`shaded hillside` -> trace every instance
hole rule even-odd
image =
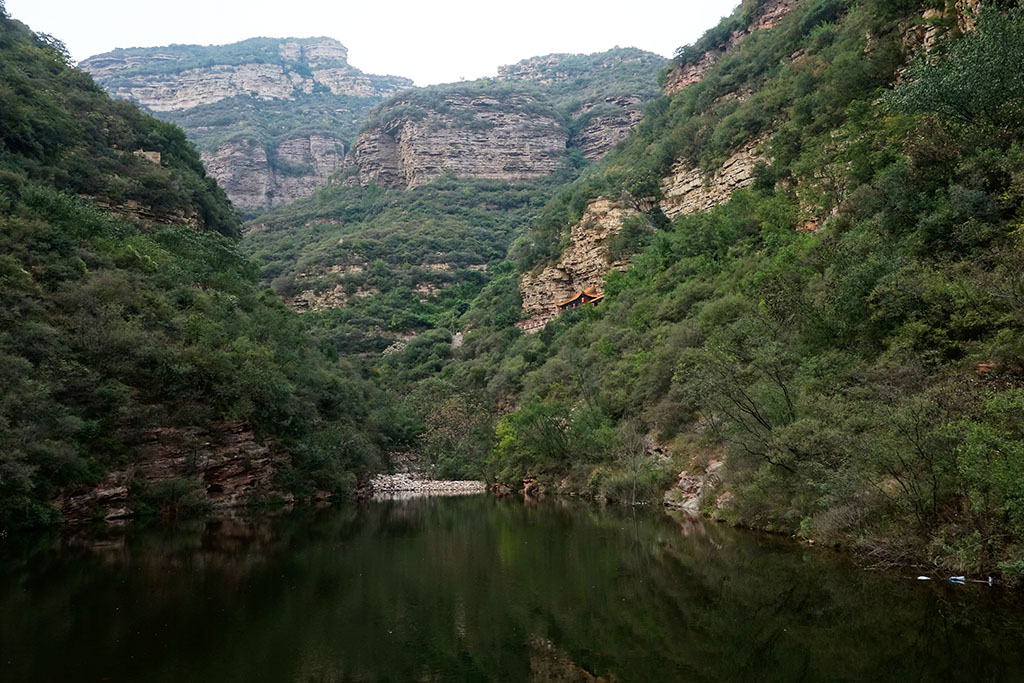
[[[354,372],[323,355],[308,339],[298,318],[258,285],[258,272],[237,250],[238,223],[221,189],[205,175],[199,158],[179,128],[144,115],[132,104],[111,99],[83,72],[71,68],[61,46],[8,17],[0,5],[0,283],[0,376],[5,390],[0,405],[0,531],[56,521],[59,509],[69,518],[110,518],[154,510],[175,514],[209,505],[236,504],[321,490],[342,492],[354,485],[354,474],[376,459],[378,444],[372,416],[375,396]]]
[[[550,486],[626,499],[657,497],[672,483],[671,501],[738,523],[797,534],[823,542],[854,544],[880,563],[924,561],[958,572],[1021,572],[1024,433],[1020,224],[1022,220],[1024,12],[1004,2],[978,16],[976,3],[805,0],[791,3],[746,2],[723,27],[751,26],[766,8],[787,10],[721,52],[716,34],[699,42],[717,54],[700,78],[647,106],[643,122],[627,143],[555,196],[511,252],[525,275],[495,278],[460,322],[475,326],[440,374],[405,391],[427,422],[446,424],[449,434],[490,434],[498,443],[489,461],[475,456],[487,442],[453,437],[464,466],[514,484],[535,475]],[[602,306],[564,313],[525,336],[507,324],[508,314],[555,270],[576,278],[569,255],[591,224],[607,232],[590,258],[632,266],[605,276]],[[397,377],[430,355],[419,348],[415,356],[387,358]],[[514,410],[488,429],[478,406]],[[679,64],[701,62],[698,51],[682,50]],[[439,442],[427,438],[425,449],[442,458]],[[438,409],[413,398],[428,391]]]
[[[181,125],[198,147],[209,172],[224,186],[234,204],[250,209],[263,209],[284,204],[312,193],[339,166],[368,112],[385,97],[413,83],[405,78],[366,74],[348,64],[348,49],[331,38],[282,39],[256,38],[225,46],[182,46],[120,49],[85,59],[80,66],[116,97],[132,100],[158,117]]]

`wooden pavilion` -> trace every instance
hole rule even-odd
[[[598,294],[596,290],[596,286],[576,292],[571,298],[556,303],[557,310],[560,312],[570,309],[589,305],[596,306],[604,299],[603,294]]]

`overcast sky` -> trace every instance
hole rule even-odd
[[[158,3],[142,0],[5,0],[8,13],[38,31],[48,33],[63,41],[76,61],[119,47],[145,47],[172,44],[225,44],[257,36],[284,37],[329,36],[348,46],[350,63],[366,72],[407,76],[422,85],[495,75],[497,66],[552,52],[591,53],[617,46],[634,46],[670,57],[678,46],[692,42],[739,4],[739,0],[509,0],[502,2],[447,0],[441,2],[398,0],[323,1],[313,0],[179,0]]]

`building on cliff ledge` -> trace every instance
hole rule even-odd
[[[596,306],[602,301],[604,297],[596,292],[596,287],[590,287],[590,288],[576,292],[571,298],[556,303],[557,310],[560,312],[573,308],[589,305]]]

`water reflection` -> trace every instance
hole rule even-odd
[[[4,680],[259,681],[397,681],[940,680],[1024,680],[1021,613],[1003,592],[986,588],[925,584],[856,570],[840,556],[683,517],[546,501],[535,505],[478,497],[377,502],[358,509],[301,509],[277,516],[219,518],[168,529],[154,526],[42,539],[33,547],[7,545],[0,567],[0,632]]]

